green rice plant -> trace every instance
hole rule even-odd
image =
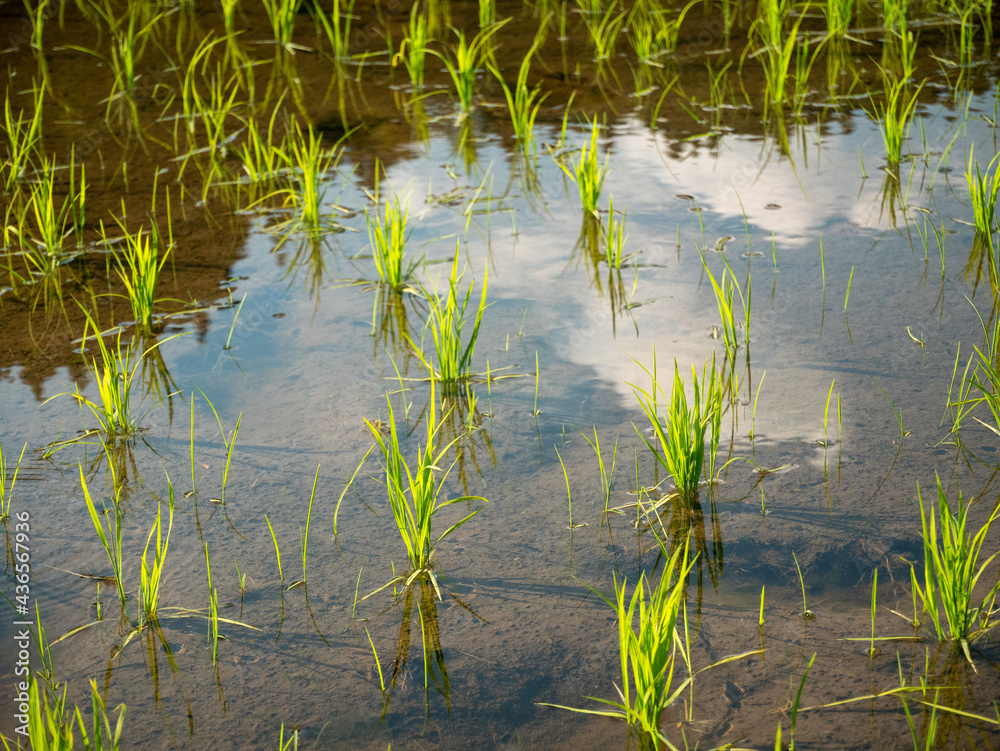
[[[482,29],[472,38],[471,42],[467,41],[464,33],[457,29],[453,30],[458,39],[458,44],[453,48],[448,48],[448,55],[431,49],[425,51],[440,58],[451,76],[458,97],[460,109],[460,118],[466,117],[471,111],[473,107],[474,88],[476,73],[492,52],[491,39],[510,19],[506,19],[498,23]]]
[[[433,388],[427,414],[425,444],[417,450],[416,465],[412,470],[404,456],[391,399],[387,394],[388,419],[379,425],[365,419],[381,456],[380,463],[385,474],[384,483],[395,523],[405,547],[410,566],[409,573],[394,578],[377,591],[401,582],[406,588],[419,579],[430,579],[440,598],[440,590],[434,571],[434,554],[437,543],[462,526],[486,507],[480,506],[435,537],[432,527],[433,518],[441,510],[452,505],[477,501],[487,504],[487,499],[479,496],[463,496],[441,501],[440,495],[454,462],[442,473],[446,456],[457,439],[439,447],[441,424],[438,423],[436,399]],[[388,434],[383,433],[387,426]]]
[[[621,269],[635,254],[625,254],[623,248],[628,236],[625,233],[625,212],[622,212],[620,219],[616,218],[612,196],[609,201],[608,220],[603,235],[605,258],[609,266],[614,269]]]
[[[787,82],[798,42],[798,32],[806,13],[800,13],[789,28],[787,20],[793,16],[793,0],[776,0],[762,4],[762,11],[751,25],[750,36],[753,41],[744,52],[741,61],[741,67],[747,56],[761,58],[765,76],[765,112],[772,107],[780,107],[785,104],[787,97]],[[751,47],[756,47],[751,55]]]
[[[275,549],[279,572],[279,580],[283,583],[284,581],[281,560],[280,548],[270,521],[265,513],[265,518]]]
[[[983,548],[991,528],[1000,515],[1000,504],[996,505],[986,522],[974,533],[967,527],[970,505],[965,503],[959,492],[957,512],[953,513],[939,478],[937,478],[938,504],[935,512],[933,500],[925,504],[918,484],[918,497],[921,513],[924,556],[924,583],[915,585],[925,613],[929,615],[939,639],[949,639],[962,650],[967,660],[972,663],[970,644],[991,629],[990,618],[995,611],[993,606],[1000,589],[1000,578],[993,576],[994,581],[984,595],[977,598],[974,590],[1000,552],[984,557]]]
[[[971,200],[976,233],[993,247],[993,235],[996,230],[996,208],[997,198],[1000,193],[1000,154],[996,155],[988,164],[985,177],[981,172],[979,166],[974,157],[974,147],[971,147],[965,174]],[[973,165],[976,169],[973,176]]]
[[[739,345],[737,337],[737,324],[735,318],[734,296],[738,286],[731,276],[728,266],[722,272],[721,283],[717,281],[703,258],[704,268],[715,293],[718,309],[721,317],[723,338],[727,357],[731,363],[735,363],[735,355]]]
[[[628,10],[623,10],[616,15],[613,11],[617,5],[618,0],[614,0],[604,12],[597,14],[584,14],[584,20],[590,36],[590,42],[594,51],[594,60],[600,64],[612,58],[615,54],[617,41],[628,15]]]
[[[281,46],[287,49],[291,49],[295,20],[303,0],[262,0],[267,17],[270,23],[275,41]]]
[[[762,585],[760,600],[758,624],[760,628],[763,628],[764,622],[765,594],[766,585]]]
[[[286,743],[284,734],[285,730],[283,722],[281,725],[279,739],[279,751],[298,751],[299,730],[295,728],[292,729],[287,742]]]
[[[162,533],[162,505],[158,507],[156,518],[149,532],[141,561],[140,578],[140,612],[147,621],[156,621],[163,573],[172,527],[174,508],[174,496],[173,489],[168,477],[167,481],[169,497],[169,515],[168,528],[164,537]],[[151,566],[147,561],[150,545],[154,542],[154,532],[155,537],[154,556]]]
[[[55,184],[56,167],[55,160],[42,157],[37,180],[31,187],[25,212],[30,229],[25,230],[18,228],[13,231],[19,236],[29,270],[35,277],[46,277],[55,274],[58,268],[72,258],[65,245],[66,238],[73,233],[74,206],[77,197],[66,195],[59,204],[56,197],[62,192]]]
[[[3,456],[2,445],[0,443],[0,522],[6,521],[10,516],[10,507],[14,488],[27,444],[25,443],[12,473],[8,476],[8,468],[7,459]]]
[[[821,8],[826,18],[829,37],[833,39],[841,39],[846,36],[852,19],[855,4],[853,0],[827,0]]]
[[[887,163],[891,171],[897,172],[902,155],[902,146],[908,135],[917,103],[917,97],[923,86],[923,82],[910,92],[907,82],[884,74],[884,102],[880,105],[871,97],[873,110],[868,113],[878,124],[885,148]]]
[[[395,68],[401,61],[406,68],[412,84],[415,89],[422,89],[424,84],[425,60],[429,41],[428,26],[426,14],[420,12],[420,4],[416,1],[411,8],[408,28],[404,29],[404,37],[398,52],[394,55],[392,63]]]
[[[42,118],[42,99],[45,89],[36,85],[32,88],[34,102],[29,115],[21,108],[15,117],[11,104],[11,86],[5,93],[3,130],[6,143],[6,157],[0,166],[1,184],[5,193],[10,193],[23,181],[32,167],[41,138]]]
[[[905,27],[907,14],[909,7],[910,0],[883,0],[882,7],[884,28],[888,30],[894,30],[900,27]]]
[[[541,94],[541,82],[529,91],[527,81],[532,58],[538,50],[541,40],[536,37],[535,43],[522,60],[513,92],[507,85],[499,69],[492,63],[487,64],[489,69],[501,84],[507,103],[515,138],[523,148],[527,149],[533,145],[534,124],[539,110],[549,93]]]
[[[122,517],[120,507],[116,499],[111,510],[102,502],[104,515],[108,520],[108,529],[107,534],[93,503],[81,464],[79,468],[81,485],[84,493],[85,502],[93,524],[111,565],[116,587],[117,594],[122,610],[123,616],[127,617],[127,602],[122,577],[123,556],[122,551]]]
[[[627,21],[629,40],[641,64],[663,68],[664,64],[660,61],[663,57],[673,54],[676,48],[680,27],[689,10],[698,3],[694,0],[679,11],[661,8],[656,4],[639,2],[634,5],[629,13]]]
[[[478,0],[478,5],[479,25],[481,29],[489,27],[496,22],[496,4],[495,0]]]
[[[806,602],[806,594],[801,569],[797,560],[797,557],[793,550],[793,558],[796,568],[802,594],[803,608],[801,615],[808,620],[815,619],[816,616],[814,612],[808,609]]]
[[[232,436],[227,438],[227,434],[224,428],[220,417],[212,402],[208,398],[200,388],[197,388],[208,404],[216,419],[226,450],[226,460],[224,466],[222,482],[221,496],[218,502],[225,507],[225,497],[230,465],[242,419],[243,413],[239,414],[232,433]]]
[[[716,368],[715,357],[706,362],[700,379],[692,365],[693,399],[689,402],[676,358],[672,390],[669,397],[657,379],[655,352],[652,372],[640,365],[651,379],[652,384],[649,391],[630,384],[651,425],[655,443],[649,440],[638,426],[632,425],[661,466],[671,475],[679,495],[690,501],[696,497],[705,462],[706,435],[708,431],[708,481],[715,480],[715,456],[719,442],[724,391],[720,372]],[[658,394],[665,399],[666,427],[660,420]]]
[[[688,556],[688,544],[679,547],[669,556],[656,586],[642,573],[630,597],[627,596],[628,582],[614,577],[615,601],[600,595],[617,614],[621,683],[617,687],[619,701],[587,697],[606,705],[610,709],[592,710],[549,704],[542,704],[584,714],[591,714],[622,719],[658,746],[661,742],[673,747],[660,728],[660,720],[664,711],[673,704],[692,681],[691,676],[674,686],[678,642],[682,639],[678,621],[686,596],[687,577],[694,563]]]
[[[610,470],[609,472],[604,462],[597,431],[595,425],[594,430],[593,442],[586,434],[581,432],[581,434],[594,451],[598,460],[601,482],[602,495],[604,496],[604,511],[607,512],[610,502],[611,489],[614,479],[617,458],[618,440],[616,437],[611,461]]]
[[[540,378],[540,372],[538,354],[536,349],[535,358],[535,362],[536,366],[535,371],[535,379],[534,398],[532,415],[537,417],[541,413],[537,406]]]
[[[155,231],[149,235],[143,233],[142,227],[134,234],[123,229],[126,245],[124,252],[116,255],[117,272],[126,289],[126,294],[121,296],[129,300],[135,322],[146,331],[152,330],[153,318],[153,309],[156,302],[155,289],[160,274],[169,256],[171,248],[168,246],[161,257],[159,251],[159,233]]]
[[[307,517],[305,529],[301,542],[302,546],[302,550],[303,582],[307,582],[306,571],[309,529],[311,520],[311,516],[318,480],[319,470],[320,466],[317,464],[317,469],[315,474],[307,513]]]
[[[385,202],[384,211],[380,213],[377,206],[372,214],[366,209],[365,214],[370,246],[381,283],[385,287],[394,291],[399,291],[409,288],[413,279],[415,270],[421,262],[422,258],[406,258],[405,248],[411,231],[407,231],[409,205],[404,208],[398,195],[394,195],[391,199]]]
[[[105,703],[95,681],[91,680],[91,717],[92,729],[89,735],[79,707],[75,707],[75,721],[81,735],[84,751],[119,751],[126,709],[125,704],[119,704],[116,710],[118,714],[114,730],[112,728]],[[42,748],[40,745],[32,748]]]
[[[475,308],[475,320],[468,317],[473,288],[471,284],[464,296],[460,298],[459,287],[465,274],[458,275],[459,247],[456,245],[447,291],[443,296],[428,291],[424,293],[430,310],[419,346],[410,340],[415,353],[432,378],[441,384],[444,396],[452,396],[458,393],[459,386],[473,376],[472,360],[486,303],[488,283],[488,268],[484,268],[484,277],[479,301]],[[433,339],[437,362],[437,367],[425,356],[424,341],[429,330]],[[463,331],[471,321],[472,327],[466,339]]]
[[[76,385],[73,392],[64,392],[50,397],[43,404],[56,398],[67,395],[75,398],[82,407],[86,407],[97,419],[105,436],[134,434],[138,429],[139,416],[134,414],[136,385],[135,380],[136,374],[140,372],[147,355],[162,344],[178,335],[156,342],[142,351],[138,338],[133,338],[122,347],[122,332],[119,328],[113,347],[109,347],[99,333],[94,334],[99,350],[99,357],[85,359],[88,371],[98,390],[98,399],[94,401],[82,395]],[[87,319],[82,348],[86,347],[89,330],[97,332],[98,328],[89,314],[85,312]]]
[[[324,229],[321,206],[328,186],[326,180],[328,174],[338,163],[341,153],[338,149],[328,150],[323,148],[321,138],[314,130],[312,124],[308,124],[307,138],[296,120],[286,140],[287,160],[293,172],[293,186],[286,191],[286,202],[291,204],[295,209],[297,222],[310,231],[320,231]]]
[[[73,724],[74,720],[73,715],[67,710],[66,701],[67,685],[63,685],[61,693],[41,685],[33,673],[28,674],[28,698],[27,747],[37,751],[72,751],[74,744]],[[12,746],[6,737],[0,734],[0,741],[6,751],[20,751],[22,747],[19,741]]]
[[[589,143],[582,148],[569,167],[561,161],[556,161],[563,171],[577,186],[579,191],[582,207],[585,213],[599,218],[597,212],[599,198],[603,184],[608,172],[608,156],[601,162],[598,149],[598,141],[601,129],[596,116],[591,124],[591,133]]]
[[[350,58],[349,45],[355,0],[333,0],[332,11],[328,18],[318,2],[312,8],[316,18],[330,43],[334,58],[338,60],[345,60]]]
[[[208,544],[204,541],[203,545],[206,559],[207,578],[210,595],[209,610],[209,624],[207,636],[207,640],[211,642],[212,646],[212,662],[214,667],[217,664],[218,658],[219,625],[218,604],[218,595],[217,590],[213,585]]]
[[[613,601],[596,592],[617,614],[621,681],[617,687],[618,701],[587,697],[609,708],[590,710],[551,704],[542,704],[580,713],[622,719],[641,734],[640,747],[676,749],[663,732],[661,722],[664,712],[682,697],[684,690],[693,686],[695,677],[705,671],[760,652],[756,651],[726,657],[698,671],[691,671],[685,602],[687,581],[695,560],[689,555],[690,537],[669,555],[662,540],[658,539],[666,562],[655,587],[643,572],[629,598],[627,581],[614,578],[615,595]],[[675,686],[675,672],[678,668],[678,655],[688,668],[688,676]]]

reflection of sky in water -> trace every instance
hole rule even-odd
[[[695,246],[714,248],[719,238],[732,234],[725,257],[743,280],[749,264],[753,277],[752,363],[758,372],[769,367],[768,390],[823,400],[832,375],[823,366],[833,366],[844,353],[830,353],[819,339],[821,280],[818,240],[824,236],[828,318],[841,311],[847,277],[854,268],[853,325],[863,340],[865,318],[879,315],[877,298],[866,297],[866,281],[892,270],[899,274],[909,270],[913,255],[905,233],[904,205],[930,207],[947,219],[969,213],[952,195],[965,196],[961,174],[969,144],[986,129],[971,121],[952,147],[951,174],[937,173],[933,193],[926,191],[940,156],[956,131],[948,110],[935,108],[923,115],[930,167],[921,159],[903,164],[894,227],[885,192],[883,145],[876,125],[862,112],[846,123],[830,122],[819,136],[815,123],[791,130],[789,159],[774,139],[726,134],[707,148],[704,143],[668,147],[640,121],[615,127],[610,142],[610,170],[600,200],[604,207],[613,194],[617,211],[627,211],[628,252],[643,249],[639,261],[655,267],[622,270],[624,298],[652,304],[613,313],[606,286],[608,267],[600,264],[601,290],[576,248],[581,218],[576,190],[542,148],[538,157],[538,190],[527,207],[525,183],[511,174],[510,157],[494,138],[477,142],[478,163],[469,177],[449,137],[431,139],[426,159],[399,163],[390,170],[389,183],[409,196],[413,217],[420,216],[416,244],[464,231],[464,211],[477,188],[504,198],[491,203],[493,215],[476,214],[464,245],[479,280],[486,238],[490,243],[490,297],[514,301],[508,312],[528,310],[526,331],[536,338],[529,346],[589,369],[619,394],[623,407],[635,406],[629,382],[646,386],[649,378],[638,364],[651,365],[655,348],[661,374],[669,377],[675,356],[684,371],[725,350],[709,334],[720,318]],[[816,428],[815,409],[785,423],[785,430],[794,435]],[[466,189],[455,206],[430,205],[424,199],[429,194],[440,196],[457,187]],[[431,257],[446,256],[454,239],[427,245]],[[825,335],[852,344],[841,319]],[[923,152],[918,124],[906,146],[914,152]],[[718,254],[705,254],[717,279],[723,270]],[[702,231],[690,200],[677,197],[688,194],[701,209]],[[771,259],[772,237],[780,271],[775,277]],[[744,215],[749,226],[752,257],[748,261]],[[557,133],[545,131],[538,142],[555,142]],[[803,317],[816,318],[816,327],[803,330]],[[506,323],[512,334],[518,329],[520,315]],[[794,366],[801,361],[821,366],[803,370]],[[445,269],[439,265],[429,272],[436,279]],[[448,178],[445,164],[461,177]]]

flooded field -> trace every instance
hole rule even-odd
[[[561,1],[242,0],[158,2],[0,2],[0,58],[6,65],[0,168],[3,250],[0,274],[0,524],[6,542],[0,625],[0,731],[8,747],[134,749],[596,749],[625,748],[980,749],[1000,746],[1000,651],[996,641],[1000,496],[1000,265],[995,208],[1000,77],[990,2],[860,2],[593,0]]]

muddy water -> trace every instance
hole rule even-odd
[[[610,748],[629,742],[620,723],[537,706],[541,702],[594,708],[585,697],[613,698],[619,677],[615,618],[591,588],[610,593],[614,574],[632,581],[660,565],[655,542],[628,514],[604,516],[598,462],[582,434],[599,436],[606,464],[619,441],[610,506],[629,504],[637,485],[663,481],[636,431],[645,423],[630,384],[646,387],[654,353],[662,376],[676,359],[683,372],[725,352],[712,330],[722,323],[701,256],[718,278],[725,259],[751,291],[750,344],[737,352],[738,399],[726,412],[719,464],[736,457],[699,509],[670,511],[672,524],[701,550],[689,588],[688,609],[695,670],[734,653],[764,648],[764,654],[703,673],[663,723],[676,743],[768,748],[814,653],[801,705],[820,705],[921,680],[943,687],[940,703],[989,716],[1000,690],[995,644],[984,640],[974,652],[977,673],[925,628],[920,642],[886,642],[875,660],[852,638],[869,635],[871,572],[879,570],[877,636],[914,634],[893,611],[912,612],[908,562],[921,560],[917,484],[981,499],[972,516],[980,524],[995,501],[996,436],[971,422],[955,447],[943,418],[956,355],[982,343],[982,326],[968,298],[987,316],[992,296],[968,271],[973,233],[962,169],[973,143],[981,163],[995,152],[993,62],[973,67],[954,95],[956,72],[921,56],[918,75],[930,77],[897,179],[882,170],[882,139],[859,99],[815,100],[805,117],[762,123],[759,70],[748,62],[742,79],[752,103],[734,95],[716,123],[704,60],[737,59],[745,43],[745,21],[727,43],[713,14],[697,17],[677,50],[681,83],[648,126],[655,102],[636,97],[625,55],[596,76],[580,22],[571,12],[568,40],[549,39],[539,69],[548,98],[536,124],[537,160],[514,149],[497,85],[482,75],[480,105],[462,127],[444,94],[401,111],[410,88],[384,54],[339,72],[327,57],[302,51],[260,68],[258,86],[291,115],[296,104],[333,139],[352,127],[325,199],[344,231],[313,238],[272,232],[280,200],[250,211],[223,185],[204,193],[197,158],[182,169],[173,140],[177,63],[218,20],[210,8],[175,13],[146,53],[137,127],[105,111],[112,76],[92,55],[65,47],[105,45],[75,9],[67,7],[64,30],[51,18],[44,43],[53,88],[44,103],[44,149],[67,161],[71,143],[88,166],[87,251],[63,269],[62,304],[41,301],[26,287],[3,294],[0,400],[5,454],[29,444],[13,507],[31,512],[32,586],[50,641],[96,618],[97,584],[69,573],[106,574],[108,566],[84,506],[79,465],[95,498],[112,496],[109,462],[97,445],[71,445],[44,459],[45,446],[84,429],[79,409],[66,390],[97,395],[77,350],[85,321],[75,297],[106,325],[131,318],[99,246],[99,222],[126,211],[130,230],[155,220],[165,232],[167,192],[176,247],[158,289],[164,321],[160,382],[173,397],[143,399],[142,433],[114,455],[124,489],[125,580],[134,612],[143,542],[171,479],[176,507],[162,606],[204,609],[209,601],[203,544],[209,547],[222,616],[254,627],[226,625],[214,668],[204,619],[171,618],[123,648],[113,593],[102,585],[103,622],[52,647],[55,672],[81,707],[94,679],[111,706],[126,703],[125,748],[271,748],[282,724],[299,728],[305,748]],[[410,206],[410,251],[446,262],[459,245],[467,283],[488,281],[488,301],[475,358],[476,369],[523,376],[477,385],[476,430],[465,430],[466,404],[445,430],[460,436],[444,493],[488,497],[486,509],[438,546],[444,601],[386,590],[354,604],[407,566],[372,460],[333,518],[337,499],[372,441],[362,419],[386,418],[386,391],[414,431],[406,445],[415,452],[431,390],[399,331],[419,338],[427,308],[412,294],[385,312],[362,281],[374,278],[364,221],[378,159],[386,172],[379,187]],[[613,273],[589,253],[576,190],[550,155],[572,91],[567,147],[585,142],[584,116],[601,115],[610,168],[600,203],[624,212],[633,264]],[[892,697],[799,714],[796,738],[811,748],[906,748],[910,735],[898,701]],[[37,62],[22,34],[24,10],[6,5],[2,23],[15,31],[7,51],[11,105],[28,109]],[[499,7],[516,19],[499,35],[498,62],[511,77],[537,26],[530,10]],[[398,45],[407,8],[359,9],[353,52],[385,47],[370,31],[388,24]],[[991,725],[945,715],[937,743],[954,749],[997,745]],[[247,9],[245,49],[258,60],[274,55],[265,16]],[[858,44],[847,58],[857,77],[854,95],[878,77],[872,52]],[[926,219],[944,233],[944,270],[932,235],[928,257],[917,233]],[[431,262],[417,273],[422,284],[442,289],[450,266]],[[207,395],[228,437],[240,425],[221,508],[226,448]],[[454,4],[451,22],[475,31],[475,8]],[[793,552],[800,562],[813,620],[804,620]],[[947,58],[947,33],[927,28],[923,40]],[[448,85],[438,63],[428,57],[428,90]],[[306,575],[301,548],[316,467]],[[295,43],[317,45],[310,20],[302,15]],[[5,648],[0,680],[12,686],[14,668]],[[283,587],[266,519],[282,548]],[[760,587],[766,586],[765,627],[757,630]],[[368,630],[391,688],[383,693]],[[568,470],[575,530],[557,450]],[[422,637],[432,646],[426,691]],[[441,525],[461,519],[461,506],[442,512]],[[539,414],[533,416],[537,352]],[[248,578],[241,594],[235,560]],[[14,592],[9,563],[3,592]],[[0,638],[13,639],[5,616]]]

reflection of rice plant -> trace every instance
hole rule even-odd
[[[608,171],[608,156],[601,162],[598,151],[598,141],[601,129],[596,116],[591,125],[591,133],[589,143],[584,146],[572,163],[571,169],[561,162],[557,162],[569,178],[577,184],[583,209],[585,213],[596,215],[597,208],[601,190]]]
[[[1000,154],[994,157],[987,166],[985,177],[981,172],[978,164],[974,158],[974,151],[971,147],[965,175],[969,190],[973,211],[976,232],[992,246],[992,238],[996,225],[996,206],[1000,185]],[[973,176],[973,165],[976,171]]]
[[[475,320],[467,317],[473,289],[472,284],[460,300],[459,288],[464,274],[458,275],[458,247],[456,246],[447,292],[442,296],[430,292],[426,294],[430,311],[419,346],[413,343],[416,354],[433,379],[440,382],[446,395],[456,394],[459,384],[473,376],[471,364],[486,303],[488,280],[488,271],[484,270],[484,278],[479,302],[475,309]],[[424,353],[423,341],[429,330],[432,336],[437,357],[437,368],[433,365]],[[467,337],[463,336],[463,330],[472,321],[472,328]]]
[[[608,218],[604,233],[605,258],[609,266],[615,269],[621,269],[624,263],[631,258],[633,254],[625,255],[623,249],[627,236],[625,232],[625,213],[623,212],[620,220],[616,217],[612,197],[609,204]]]
[[[318,2],[311,9],[326,35],[331,45],[334,58],[345,59],[349,57],[349,42],[351,34],[351,26],[352,14],[355,0],[333,0],[332,11],[328,19]]]
[[[716,370],[714,355],[710,363],[706,362],[700,380],[692,365],[693,400],[689,403],[676,360],[672,391],[666,403],[666,427],[660,420],[657,392],[667,400],[667,396],[657,377],[655,355],[652,372],[642,368],[651,377],[652,385],[648,392],[633,385],[634,392],[651,425],[655,443],[646,438],[644,433],[636,427],[637,431],[658,462],[670,473],[679,494],[690,499],[696,495],[704,464],[706,448],[706,432],[708,432],[708,480],[714,479],[715,457],[719,442],[724,391],[720,372]]]
[[[937,482],[938,500],[937,515],[932,501],[926,506],[917,486],[922,518],[922,534],[925,558],[923,586],[915,585],[925,612],[929,614],[939,639],[947,638],[941,620],[942,609],[948,629],[948,636],[958,645],[971,663],[970,643],[989,629],[997,594],[1000,593],[1000,580],[996,581],[980,599],[974,599],[974,590],[988,567],[1000,553],[995,553],[979,563],[986,537],[1000,513],[1000,505],[996,506],[985,524],[973,534],[966,529],[969,509],[959,493],[958,512],[953,514],[939,478]]]

